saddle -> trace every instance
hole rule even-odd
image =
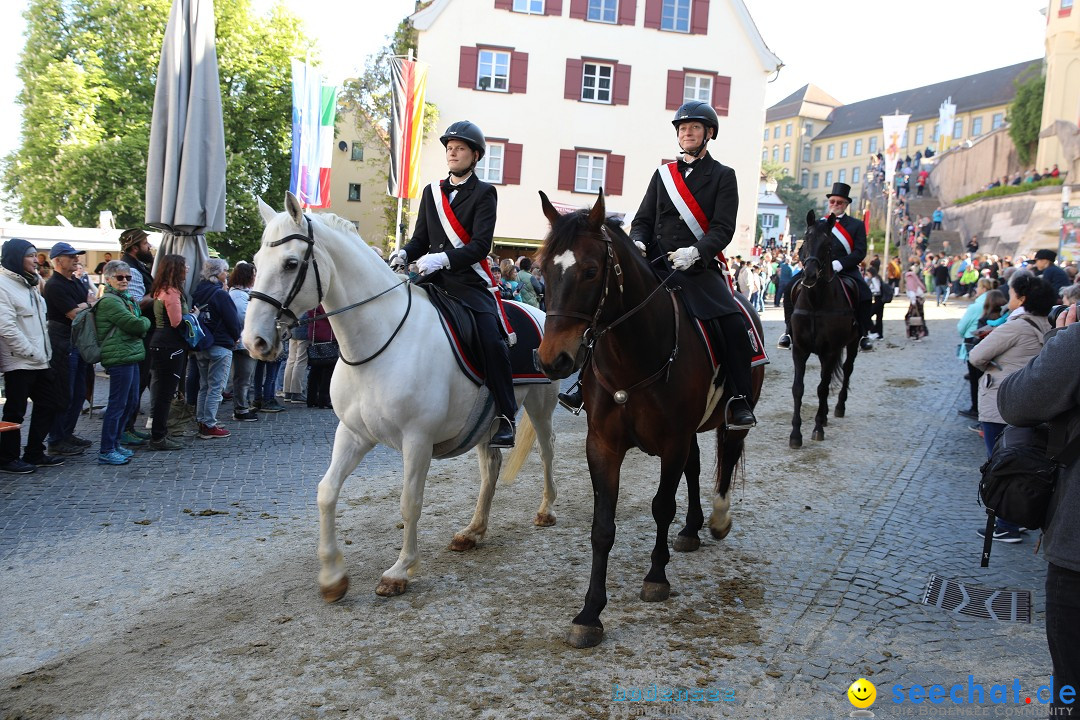
[[[462,303],[432,283],[422,283],[417,286],[424,289],[436,310],[441,324],[457,363],[461,370],[477,385],[484,385],[485,372],[482,347],[472,314]],[[551,383],[535,366],[533,351],[538,348],[543,338],[543,329],[523,307],[520,303],[504,300],[503,305],[511,326],[516,334],[517,341],[510,349],[510,361],[514,385]]]
[[[723,343],[722,332],[717,322],[713,320],[703,320],[692,316],[693,326],[704,345],[711,362],[714,375],[721,363],[717,348],[721,347]],[[753,354],[751,368],[771,362],[764,348],[764,343],[751,319],[749,301],[739,293],[732,293],[742,313],[740,313],[750,341]]]
[[[853,310],[856,306],[859,295],[859,289],[855,279],[847,275],[839,274],[840,284],[844,291],[845,297],[849,305]]]

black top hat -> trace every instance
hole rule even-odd
[[[826,194],[826,198],[834,196],[838,196],[844,199],[848,202],[852,202],[850,195],[850,185],[840,182],[834,183],[830,193]]]

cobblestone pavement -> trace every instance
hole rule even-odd
[[[398,551],[399,454],[377,447],[343,491],[338,523],[354,584],[344,604],[323,606],[315,589],[316,483],[325,468],[336,422],[331,412],[294,406],[252,424],[227,423],[234,435],[225,441],[195,441],[185,452],[138,454],[130,467],[97,466],[92,452],[31,476],[0,476],[0,614],[0,717],[298,717],[708,717],[833,718],[851,712],[845,688],[862,675],[877,685],[876,717],[979,714],[1043,717],[1046,708],[1023,700],[1050,679],[1042,608],[1043,557],[1034,554],[1036,532],[1017,545],[995,545],[989,569],[978,568],[983,511],[976,503],[976,476],[985,448],[955,411],[968,404],[962,365],[954,359],[956,308],[929,308],[930,338],[920,344],[901,340],[903,307],[897,301],[887,314],[888,341],[858,359],[847,418],[830,420],[825,441],[789,451],[791,360],[773,349],[757,428],[749,434],[745,475],[736,480],[733,533],[723,542],[705,538],[700,552],[671,559],[672,601],[648,606],[636,599],[654,531],[648,508],[659,463],[635,452],[627,460],[609,583],[606,641],[595,650],[573,651],[560,642],[587,586],[591,497],[583,450],[585,419],[557,411],[558,526],[540,529],[527,524],[540,498],[535,453],[519,482],[497,493],[488,537],[477,551],[461,556],[444,550],[450,534],[468,520],[475,497],[475,461],[469,456],[433,465],[419,534],[425,565],[405,596],[381,601],[370,590]],[[1030,625],[963,617],[919,603],[931,573],[975,584],[1033,591],[1034,611]],[[894,687],[968,684],[968,676],[986,688],[1020,680],[1020,702],[1007,705],[894,704]],[[653,686],[731,690],[727,702],[635,702],[615,700],[619,692]],[[765,312],[767,343],[776,344],[779,310]],[[816,398],[808,382],[803,431],[808,439]],[[95,439],[100,420],[82,418],[78,433]],[[702,436],[703,468],[713,463],[712,440]]]

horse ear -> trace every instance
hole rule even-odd
[[[830,213],[828,217],[828,228],[831,232],[831,230],[837,222],[837,218],[835,214]]]
[[[258,209],[265,226],[267,225],[276,217],[277,213],[266,203],[261,198],[257,198]]]
[[[606,218],[606,212],[604,192],[602,186],[598,192],[598,197],[588,216],[588,223],[591,228],[599,229],[603,224]]]
[[[807,228],[813,227],[816,223],[816,216],[815,211],[812,209],[808,211],[806,218]]]
[[[292,193],[287,190],[285,201],[285,210],[297,225],[303,225],[304,215],[302,206],[298,198]]]
[[[552,226],[556,223],[560,216],[558,212],[554,207],[547,196],[543,191],[539,191],[543,213],[547,218]]]

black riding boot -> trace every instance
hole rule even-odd
[[[560,405],[577,416],[583,410],[583,394],[580,381],[571,386],[568,392],[558,394],[558,400]]]
[[[861,329],[862,337],[860,341],[860,349],[864,351],[869,351],[873,349],[873,345],[868,336],[873,326],[872,315],[873,317],[873,305],[872,300],[864,300],[859,302],[857,310],[859,323]]]
[[[790,288],[793,283],[789,283],[784,289],[782,293],[782,300],[784,315],[784,333],[778,340],[777,347],[781,349],[790,349],[792,344],[790,319],[793,310],[790,295]]]
[[[509,357],[509,350],[494,316],[486,313],[474,313],[476,323],[483,347],[485,368],[485,383],[492,394],[498,414],[498,426],[488,445],[493,448],[514,448],[515,429],[514,420],[518,408],[514,394],[512,373]]]
[[[740,315],[732,314],[718,318],[719,325],[723,334],[725,347],[725,359],[724,370],[731,392],[731,399],[728,404],[726,422],[727,429],[738,430],[751,429],[757,422],[751,406],[751,363],[753,359],[753,352],[744,321]]]

